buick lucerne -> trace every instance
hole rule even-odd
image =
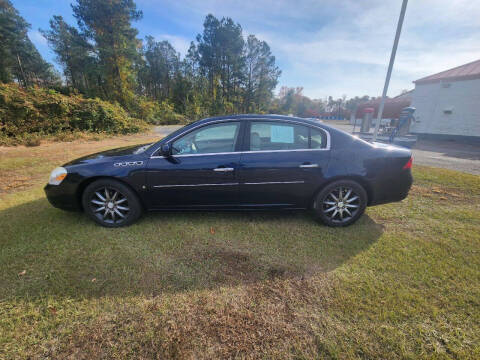
[[[68,210],[82,210],[98,224],[108,227],[126,226],[135,222],[145,210],[209,210],[310,209],[317,219],[330,226],[345,226],[354,223],[364,212],[366,207],[401,200],[407,196],[412,183],[411,167],[412,159],[411,150],[379,143],[369,143],[317,121],[277,115],[237,115],[210,118],[191,123],[153,144],[115,149],[77,159],[53,170],[45,190],[48,199],[53,206]]]

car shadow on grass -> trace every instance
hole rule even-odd
[[[0,211],[0,265],[0,298],[61,296],[77,298],[111,296],[157,295],[165,293],[247,284],[277,278],[301,278],[324,272],[332,271],[360,253],[368,250],[383,233],[383,228],[366,214],[355,224],[346,228],[330,228],[317,223],[306,212],[200,212],[148,213],[138,223],[126,228],[108,229],[95,225],[83,213],[65,212],[51,207],[45,199],[39,199]]]

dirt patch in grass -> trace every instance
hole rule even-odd
[[[226,249],[218,249],[212,252],[210,251],[203,251],[198,254],[198,261],[212,261],[217,264],[220,270],[215,276],[215,281],[220,283],[223,282],[231,284],[242,282],[248,283],[257,281],[260,277],[260,268],[258,262],[254,260],[249,253]]]
[[[308,277],[322,270],[318,262],[323,263],[320,259],[312,264],[298,264],[292,263],[281,257],[262,256],[258,249],[242,250],[226,247],[219,241],[209,241],[207,245],[195,243],[189,244],[182,248],[181,253],[166,253],[158,256],[157,261],[163,265],[153,267],[148,263],[143,263],[139,260],[139,266],[144,268],[144,275],[140,280],[139,287],[146,290],[150,288],[153,296],[166,293],[196,289],[213,289],[219,286],[235,286],[255,283],[266,280],[302,278]]]
[[[279,264],[263,262],[250,253],[226,249],[219,249],[213,252],[204,251],[199,254],[199,261],[208,261],[212,260],[220,265],[217,274],[216,282],[228,284],[250,283],[265,279],[269,279],[298,277],[302,275],[302,270],[285,264]]]

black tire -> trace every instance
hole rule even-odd
[[[341,227],[351,225],[361,217],[365,210],[368,200],[366,191],[361,185],[354,181],[350,180],[340,180],[329,184],[317,194],[314,200],[313,208],[316,219],[328,226]]]
[[[143,209],[138,197],[129,187],[122,183],[113,179],[100,179],[88,185],[82,195],[82,203],[85,213],[93,220],[100,225],[106,227],[113,228],[130,225],[140,218],[143,212]]]

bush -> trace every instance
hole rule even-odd
[[[166,100],[160,103],[143,98],[140,98],[137,103],[135,111],[135,116],[145,121],[150,124],[158,125],[179,124],[184,124],[188,122],[185,116],[179,114],[174,111],[174,106]]]
[[[41,138],[39,135],[35,134],[27,134],[21,138],[20,141],[28,147],[32,147],[39,146],[41,143]]]
[[[36,87],[24,89],[15,84],[0,84],[0,143],[15,143],[15,140],[25,143],[27,138],[38,138],[42,136],[60,134],[58,133],[80,131],[113,134],[119,133],[124,134],[137,132],[146,126],[143,121],[133,118],[121,107],[117,104],[113,104],[97,99],[87,99],[79,95],[73,94],[69,96],[62,95],[54,90]]]

